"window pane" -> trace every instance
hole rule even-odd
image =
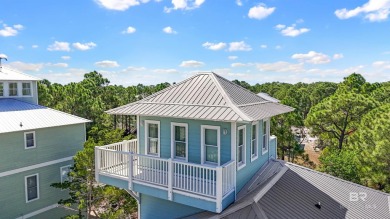
[[[34,147],[34,134],[32,133],[27,133],[26,136],[26,147]]]
[[[178,142],[174,143],[176,144],[176,155],[174,156],[178,157],[182,157],[185,158],[186,156],[186,144],[182,142]]]
[[[265,120],[263,123],[263,134],[266,134],[267,130],[267,123]]]
[[[206,146],[206,160],[207,162],[211,162],[218,163],[218,147],[210,146]]]
[[[267,147],[267,143],[266,145],[267,141],[266,142],[267,139],[266,135],[264,135],[263,140],[263,148],[266,149]]]
[[[26,95],[31,95],[31,84],[29,83],[22,83],[22,89],[23,87],[22,92],[22,94],[28,96]]]
[[[149,137],[156,138],[158,138],[158,125],[156,124],[148,124],[149,131],[148,129],[148,131]]]
[[[28,187],[32,187],[37,186],[37,176],[35,175],[36,176],[31,176],[27,178],[27,185]]]
[[[252,139],[255,139],[256,137],[256,125],[252,125]]]
[[[243,151],[242,152],[243,148],[244,147],[240,146],[238,148],[238,162],[242,162],[243,161],[242,157]]]
[[[148,138],[148,153],[158,154],[158,139],[156,138]]]
[[[212,145],[217,146],[217,130],[213,129],[205,129],[205,144],[208,145]]]
[[[15,96],[19,95],[17,93],[17,83],[9,83],[9,96]]]
[[[252,155],[256,156],[257,154],[257,140],[252,140],[252,147],[251,145],[252,149]]]
[[[27,189],[28,191],[28,200],[32,200],[38,198],[37,187],[32,187]]]
[[[186,141],[186,132],[185,127],[179,126],[175,126],[175,140],[178,141]]]
[[[3,96],[4,94],[4,90],[3,83],[0,83],[0,96]]]
[[[242,129],[240,129],[238,135],[239,133],[238,139],[238,143],[239,145],[243,145],[244,139],[243,141],[244,137],[244,130]]]

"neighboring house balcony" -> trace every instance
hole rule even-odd
[[[230,161],[218,166],[204,164],[202,165],[169,158],[163,158],[138,153],[138,143],[136,139],[98,147],[95,147],[96,179],[99,182],[131,190],[136,193],[146,194],[160,198],[165,199],[218,213],[234,201],[235,197],[236,175],[236,161]]]

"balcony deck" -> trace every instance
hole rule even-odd
[[[166,191],[168,200],[174,200],[174,195],[178,194],[193,198],[205,200],[215,204],[214,212],[221,212],[223,207],[222,201],[232,194],[235,189],[236,166],[234,161],[228,162],[221,166],[208,166],[145,155],[137,154],[137,140],[130,140],[95,148],[96,176],[97,181],[99,181],[99,176],[104,176],[123,180],[127,181],[129,189],[137,192],[134,184],[142,185],[152,188],[157,188]]]

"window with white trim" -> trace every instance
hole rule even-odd
[[[9,96],[18,96],[18,83],[16,82],[12,82],[8,83]]]
[[[246,162],[246,137],[245,139],[246,133],[246,126],[244,125],[239,127],[238,128],[237,147],[237,163],[238,169],[239,169],[245,166]]]
[[[183,159],[187,161],[188,141],[188,125],[185,123],[171,123],[172,141],[172,157],[178,159]]]
[[[33,132],[25,132],[24,135],[25,145],[25,149],[36,148],[35,133],[35,131],[31,131]]]
[[[31,83],[27,82],[23,82],[22,85],[22,95],[25,96],[31,96]]]
[[[258,145],[257,141],[258,137],[258,124],[256,121],[256,124],[252,124],[251,137],[251,161],[257,159],[258,155]]]
[[[37,174],[33,174],[35,175],[26,176],[25,179],[25,186],[26,198],[26,202],[30,202],[39,199],[39,175]]]
[[[262,153],[263,154],[267,152],[268,152],[269,142],[269,120],[267,119],[268,120],[263,120],[262,131],[263,136]]]
[[[158,121],[145,120],[145,129],[146,139],[145,137],[146,145],[146,154],[158,156],[160,155],[160,122]]]
[[[219,165],[220,163],[220,156],[219,158],[220,152],[220,127],[216,126],[202,125],[201,127],[202,131],[201,135],[202,141],[202,163],[206,163],[214,165]]]
[[[0,97],[3,97],[4,95],[4,83],[2,82],[0,82]]]
[[[66,181],[70,181],[69,173],[70,171],[70,165],[66,165],[68,166],[64,166],[60,168],[60,171],[61,183],[64,183]]]

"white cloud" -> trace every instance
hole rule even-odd
[[[32,45],[32,48],[35,49],[39,47],[38,45]]]
[[[281,24],[279,24],[275,26],[275,29],[280,31],[280,33],[284,36],[294,37],[298,36],[302,34],[310,31],[310,29],[306,28],[296,28],[296,24],[291,24],[293,25],[286,27],[288,26]]]
[[[15,36],[19,33],[20,30],[24,29],[23,25],[18,24],[11,26],[6,25],[8,24],[3,24],[3,29],[0,29],[0,36],[6,37]]]
[[[122,31],[123,34],[131,34],[136,32],[136,29],[133,27],[129,26],[126,30]]]
[[[182,61],[180,65],[180,67],[200,67],[204,65],[204,63],[199,61],[193,60],[189,60],[187,61]]]
[[[68,42],[63,42],[55,41],[53,44],[48,46],[47,50],[52,51],[70,51],[70,47]]]
[[[229,61],[230,60],[234,60],[238,58],[238,56],[228,56]]]
[[[139,71],[143,71],[147,69],[144,67],[140,67],[128,66],[127,68],[122,70],[124,72],[128,72]]]
[[[229,49],[227,50],[232,51],[250,51],[253,49],[249,46],[251,45],[246,44],[244,41],[241,41],[237,42],[233,42],[229,43]]]
[[[119,65],[116,61],[106,60],[102,60],[104,61],[95,62],[95,65],[99,67],[108,68],[118,67]]]
[[[281,45],[277,45],[276,44],[275,49],[280,50],[278,49],[282,49],[282,46]]]
[[[69,56],[61,56],[61,59],[66,60],[68,60],[72,58]]]
[[[19,61],[15,61],[17,62],[13,62],[9,63],[9,65],[10,67],[20,71],[22,72],[27,71],[40,71],[44,66],[44,64],[42,63],[26,63]]]
[[[256,64],[256,68],[260,71],[281,72],[300,72],[304,71],[304,65],[303,63],[295,64],[287,62],[281,61],[277,62],[271,63],[258,63]]]
[[[231,67],[241,67],[248,66],[244,63],[233,63],[232,62]]]
[[[107,9],[112,10],[124,11],[131,7],[136,6],[141,4],[139,3],[145,3],[149,1],[130,0],[95,0],[99,5]]]
[[[24,49],[24,46],[23,45],[19,45],[17,48],[17,49],[22,50]]]
[[[267,45],[263,44],[259,46],[263,49],[267,48]]]
[[[155,69],[153,70],[152,71],[152,72],[157,73],[178,73],[178,70],[174,69]]]
[[[337,53],[339,54],[334,54],[333,57],[333,59],[338,60],[336,59],[341,59],[345,56],[341,53]]]
[[[177,34],[177,33],[172,27],[168,26],[164,28],[163,27],[163,32],[167,33],[168,34]]]
[[[97,46],[96,44],[92,42],[84,43],[85,44],[77,42],[75,43],[73,43],[72,46],[78,50],[84,51],[89,50]]]
[[[55,64],[51,63],[49,63],[45,65],[55,67],[67,68],[68,66],[68,64],[66,63],[53,63]]]
[[[331,61],[328,55],[326,55],[322,53],[318,53],[314,51],[309,51],[308,53],[304,54],[293,54],[291,58],[294,59],[298,60],[300,62],[304,62],[314,64],[323,64],[328,63]]]
[[[376,61],[372,63],[372,66],[377,69],[381,70],[390,69],[390,61]]]
[[[275,7],[267,8],[266,5],[262,4],[255,6],[251,8],[250,9],[248,13],[248,17],[253,19],[257,19],[260,20],[265,18],[272,14],[275,10],[276,9]]]
[[[365,19],[366,19],[372,22],[377,21],[382,21],[387,19],[389,14],[390,14],[390,0],[369,0],[369,1],[361,6],[359,6],[353,9],[349,10],[345,8],[336,10],[335,15],[340,19],[347,19],[363,14]]]
[[[241,0],[236,0],[236,4],[239,6],[242,6],[243,4]]]
[[[214,50],[214,51],[223,49],[227,46],[226,43],[222,42],[216,43],[205,42],[207,43],[203,43],[202,46],[205,47],[205,48],[210,50]]]
[[[166,13],[170,13],[173,10],[192,10],[200,7],[205,1],[206,0],[172,0],[173,7],[167,8],[169,7],[165,7],[164,10]]]

